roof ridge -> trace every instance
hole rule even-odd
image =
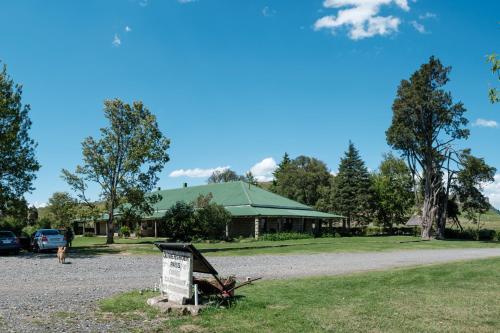
[[[248,200],[250,206],[253,206],[253,203],[245,187],[246,184],[248,184],[242,181],[239,181],[242,187],[244,193]],[[249,182],[248,185],[250,186]]]

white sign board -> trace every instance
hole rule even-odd
[[[162,292],[166,293],[169,301],[176,303],[184,304],[186,300],[192,298],[192,286],[193,264],[193,257],[192,253],[172,250],[163,250],[163,257]]]

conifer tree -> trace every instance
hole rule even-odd
[[[340,162],[339,171],[334,181],[331,196],[331,205],[332,211],[345,216],[348,228],[350,228],[352,223],[361,224],[366,224],[370,220],[372,213],[373,192],[371,177],[365,165],[353,143],[349,141],[349,146]]]

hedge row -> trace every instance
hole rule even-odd
[[[363,236],[377,236],[400,235],[414,236],[420,234],[420,229],[418,228],[403,226],[391,228],[372,226],[365,227],[354,227],[348,230],[341,228],[335,227],[331,229],[323,228],[321,233],[314,235],[306,233],[290,232],[272,233],[262,234],[258,239],[262,241],[278,241],[302,239],[306,239],[316,237],[340,237]],[[500,232],[489,229],[483,229],[479,230],[467,229],[463,231],[452,229],[446,229],[445,237],[449,239],[477,240],[484,241],[500,241]]]

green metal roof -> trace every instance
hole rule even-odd
[[[297,217],[322,218],[341,218],[342,216],[315,211],[311,207],[289,199],[242,181],[234,181],[236,182],[219,183],[181,188],[154,192],[151,194],[160,194],[163,199],[154,205],[155,211],[154,215],[145,218],[157,218],[163,216],[165,211],[174,205],[177,201],[191,202],[195,201],[199,195],[207,195],[211,193],[213,198],[212,201],[223,206],[234,216],[274,216]]]

